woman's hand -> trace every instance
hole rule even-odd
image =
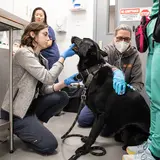
[[[62,57],[65,59],[68,57],[70,57],[74,55],[75,53],[73,49],[71,49],[75,46],[74,42],[69,48],[60,55]]]
[[[77,73],[64,80],[64,84],[68,86],[69,85],[72,83],[79,83],[80,81],[81,80],[76,80],[76,78],[75,77],[79,74]]]

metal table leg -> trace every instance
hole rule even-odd
[[[13,90],[12,86],[13,76],[12,64],[13,50],[13,28],[10,28],[9,33],[9,53],[10,51],[9,58],[9,71],[10,75],[9,78],[10,76],[9,80],[10,78],[9,84],[10,98],[9,96],[10,108],[9,118],[10,124],[10,153],[13,153],[14,151],[14,147],[13,149],[14,144],[12,143],[14,143],[13,136],[13,93],[12,95]]]

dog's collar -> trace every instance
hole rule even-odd
[[[99,70],[99,69],[103,67],[103,64],[98,64],[94,66],[93,66],[88,69],[83,70],[85,71],[79,72],[80,77],[78,78],[84,80],[84,77],[87,77],[85,84],[85,85],[87,88],[90,84],[94,76]]]

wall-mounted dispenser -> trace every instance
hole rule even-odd
[[[62,17],[58,17],[56,21],[56,26],[55,30],[58,32],[60,32],[65,33],[67,30],[67,17],[65,16],[60,16]]]
[[[70,10],[73,12],[81,11],[85,11],[86,10],[85,5],[85,1],[83,0],[72,0],[72,6]]]

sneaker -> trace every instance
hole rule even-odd
[[[152,155],[149,149],[148,148],[142,153],[141,153],[134,155],[123,155],[122,160],[156,160]]]
[[[136,146],[128,146],[126,150],[126,152],[130,155],[138,154],[139,153],[143,153],[148,147],[148,146],[151,142],[149,139],[148,140],[143,143],[143,144]]]

